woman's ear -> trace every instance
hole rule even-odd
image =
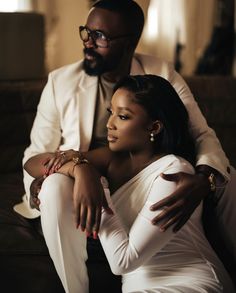
[[[150,128],[150,130],[154,135],[155,136],[159,134],[162,130],[163,129],[163,125],[161,121],[157,120],[153,122],[152,123],[152,124]]]

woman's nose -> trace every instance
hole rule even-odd
[[[112,130],[116,128],[115,127],[114,125],[112,116],[109,117],[109,118],[106,126],[108,130]]]

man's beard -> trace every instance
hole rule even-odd
[[[85,58],[83,62],[83,68],[88,75],[93,76],[98,76],[106,72],[107,72],[106,64],[104,59],[101,55],[96,52],[92,51],[94,50],[89,48],[84,48],[84,55],[87,54],[94,57],[94,59],[93,60],[89,60]]]

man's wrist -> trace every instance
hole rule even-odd
[[[210,173],[209,175],[202,172],[198,172],[196,173],[201,174],[207,178],[209,184],[210,192],[214,193],[216,189],[216,186],[215,177],[214,173]]]
[[[217,188],[224,188],[226,183],[226,181],[222,174],[221,175],[218,171],[211,167],[206,165],[200,165],[196,167],[196,172],[197,174],[201,174],[207,178],[208,179],[211,192],[215,192]]]

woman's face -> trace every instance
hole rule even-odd
[[[152,124],[151,120],[148,115],[144,108],[135,102],[134,98],[134,94],[126,89],[120,87],[114,94],[112,98],[111,104],[111,108],[109,109],[110,117],[107,124],[108,134],[107,138],[109,143],[109,148],[113,151],[128,151],[133,152],[142,151],[150,147],[150,128]]]

